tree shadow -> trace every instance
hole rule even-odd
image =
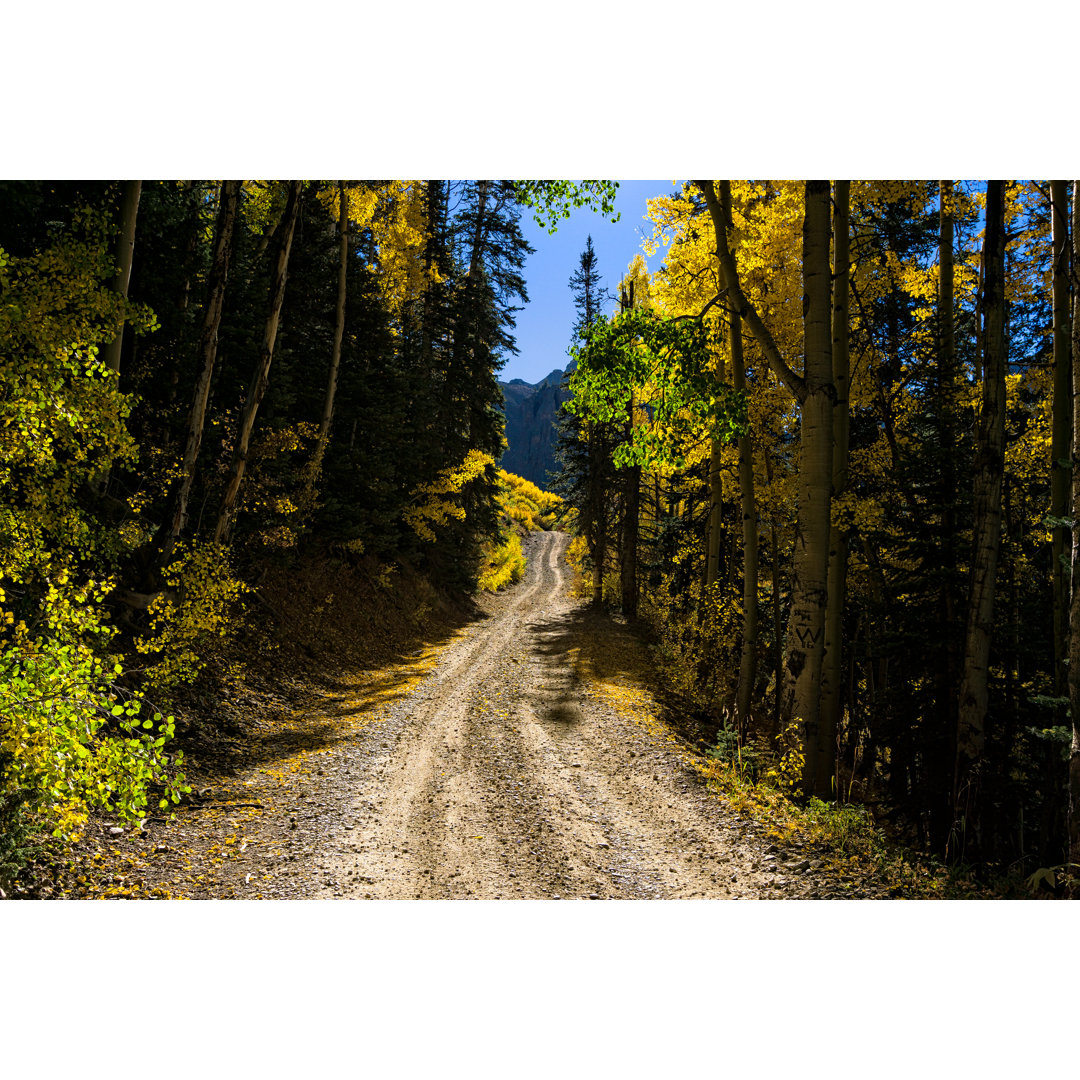
[[[701,749],[711,747],[715,741],[715,724],[664,683],[654,661],[647,627],[642,623],[631,623],[605,609],[582,603],[565,614],[537,619],[527,625],[535,641],[533,651],[548,663],[567,658],[576,688],[582,688],[582,674],[587,680],[614,688],[647,693],[656,704],[660,719],[687,742]]]

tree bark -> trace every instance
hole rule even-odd
[[[587,538],[592,569],[592,603],[600,607],[603,602],[603,579],[607,550],[607,526],[606,493],[604,489],[605,470],[601,466],[608,452],[601,425],[594,422],[588,422],[587,436],[589,448],[589,467],[587,496],[590,509],[590,529]]]
[[[624,484],[622,546],[620,569],[621,605],[624,617],[628,620],[635,620],[637,616],[638,596],[637,560],[639,523],[641,467],[636,465],[625,469]],[[627,438],[632,438],[634,419],[634,399],[630,397]]]
[[[849,463],[848,459],[850,418],[849,397],[849,219],[850,181],[836,181],[834,185],[833,238],[832,354],[833,382],[836,392],[833,412],[832,499],[842,495],[848,487]],[[834,778],[837,733],[842,710],[843,666],[843,615],[846,602],[846,577],[848,557],[849,532],[846,524],[833,522],[830,527],[827,611],[825,629],[825,651],[822,670],[821,731],[822,773]],[[840,792],[831,790],[832,797],[837,798]]]
[[[120,231],[116,244],[114,255],[117,266],[117,272],[111,284],[112,290],[125,298],[128,296],[133,254],[138,207],[141,195],[141,180],[125,181],[120,210]],[[126,321],[121,320],[116,336],[102,351],[102,359],[113,372],[119,372]]]
[[[770,545],[772,554],[771,590],[773,630],[773,671],[774,687],[772,717],[772,735],[778,735],[781,727],[781,704],[783,677],[782,622],[782,610],[780,590],[780,557],[778,533],[774,514],[769,516]],[[771,486],[773,478],[769,451],[767,447],[762,450],[767,481]]]
[[[282,233],[271,284],[270,305],[260,356],[250,384],[230,468],[230,474],[220,508],[214,536],[215,543],[226,542],[235,508],[237,497],[244,476],[251,436],[259,407],[266,391],[284,297],[288,265],[299,207],[301,188],[301,181],[291,181],[286,205],[282,219]]]
[[[954,448],[956,441],[956,391],[957,375],[954,321],[954,202],[953,181],[939,182],[939,279],[937,312],[938,342],[936,406],[941,478],[940,548],[941,580],[938,597],[938,616],[942,632],[938,640],[944,643],[935,660],[935,717],[931,744],[927,749],[925,805],[930,807],[931,844],[936,852],[946,851],[952,815],[951,776],[956,754],[956,732],[955,715],[958,692],[959,647],[956,612],[959,608],[956,506],[959,498]],[[914,503],[914,493],[906,492],[909,502]]]
[[[743,586],[743,628],[735,712],[738,729],[744,736],[748,728],[754,685],[756,680],[759,627],[758,592],[759,558],[759,539],[753,465],[753,449],[750,433],[739,436],[737,445],[739,456],[738,470],[742,524]],[[745,366],[742,336],[742,320],[736,313],[730,313],[728,328],[732,388],[745,393]],[[724,188],[721,206],[725,228],[733,232],[734,226],[729,186]],[[723,282],[725,288],[730,284],[725,278]]]
[[[1064,694],[1066,687],[1065,669],[1067,589],[1065,565],[1071,553],[1067,549],[1070,538],[1068,525],[1063,523],[1069,516],[1070,439],[1072,432],[1071,398],[1072,392],[1069,311],[1069,259],[1068,196],[1066,180],[1051,180],[1053,267],[1053,348],[1054,380],[1051,449],[1051,515],[1056,521],[1052,530],[1052,562],[1055,693]]]
[[[739,678],[736,700],[736,720],[740,731],[745,735],[749,723],[753,692],[757,674],[757,656],[759,632],[758,586],[759,578],[759,537],[753,463],[753,445],[748,432],[738,439],[739,462],[738,467],[743,538],[743,626]],[[734,314],[730,316],[729,330],[732,358],[732,385],[736,391],[745,391],[745,368],[743,358],[741,320]]]
[[[719,440],[712,439],[710,445],[710,456],[708,480],[708,487],[710,506],[706,546],[706,560],[705,585],[708,590],[715,584],[719,577],[722,519],[722,446]],[[717,370],[717,380],[721,381],[723,377],[722,360]]]
[[[784,716],[801,722],[804,734],[805,758],[803,788],[806,795],[829,795],[828,749],[824,747],[820,718],[820,682],[823,657],[827,600],[832,471],[832,407],[836,392],[832,384],[829,181],[806,181],[803,239],[805,394],[801,410],[800,457],[797,492],[798,511],[793,566],[792,605],[786,636]]]
[[[1073,864],[1072,873],[1076,875],[1080,866],[1080,586],[1080,469],[1074,468],[1072,472],[1072,524],[1071,603],[1070,609],[1068,683],[1071,712],[1072,733],[1069,766],[1069,820],[1068,831],[1069,861]],[[1072,347],[1073,433],[1072,456],[1074,464],[1080,462],[1080,181],[1073,181],[1072,234]]]
[[[242,180],[226,180],[221,185],[212,257],[198,349],[201,362],[188,421],[184,456],[179,483],[174,500],[168,535],[161,558],[163,564],[167,561],[172,548],[187,527],[188,505],[203,433],[213,371],[216,360],[219,331],[237,218]]]
[[[975,463],[973,549],[971,582],[957,724],[957,750],[953,788],[954,828],[962,824],[966,839],[976,850],[979,844],[980,774],[985,749],[988,700],[988,665],[993,623],[997,565],[1000,545],[1006,394],[1005,390],[1004,275],[1004,181],[988,181],[984,246],[983,391]]]
[[[338,180],[339,204],[339,265],[335,333],[333,343],[330,368],[317,440],[307,478],[307,490],[311,492],[321,469],[327,446],[333,417],[345,323],[349,240],[348,231],[348,210],[344,181]]]

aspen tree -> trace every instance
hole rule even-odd
[[[188,420],[184,456],[169,523],[169,532],[160,561],[166,563],[172,548],[187,526],[188,505],[203,433],[212,377],[217,355],[219,331],[240,199],[241,180],[228,180],[221,183],[207,293],[198,348],[200,366]]]
[[[316,445],[308,475],[308,486],[309,492],[319,472],[326,451],[333,416],[345,323],[349,242],[348,211],[345,184],[343,180],[338,180],[339,206],[339,266],[335,329],[330,368]]]
[[[260,355],[248,391],[230,467],[230,474],[222,500],[214,536],[215,543],[224,542],[229,532],[239,490],[245,473],[247,456],[258,409],[266,392],[284,297],[290,253],[298,214],[302,181],[291,181],[281,223],[282,230],[271,282],[269,313],[266,321]]]
[[[781,705],[782,719],[800,723],[805,757],[803,788],[807,794],[828,793],[829,775],[823,769],[820,723],[820,680],[824,649],[832,473],[832,406],[834,398],[831,340],[829,242],[829,181],[806,181],[804,196],[803,255],[804,309],[804,375],[797,375],[781,354],[771,333],[742,291],[734,258],[727,242],[724,218],[712,181],[697,181],[713,218],[719,259],[732,308],[748,324],[769,364],[800,405],[801,425],[792,603],[786,634],[784,687]],[[730,199],[730,181],[719,181],[722,198]]]
[[[756,674],[759,630],[758,593],[759,558],[759,540],[753,464],[753,446],[749,430],[738,439],[740,504],[743,529],[743,629],[735,713],[739,731],[746,732]],[[737,313],[730,312],[728,322],[728,336],[731,361],[731,383],[734,390],[741,393],[746,391],[741,319]],[[727,197],[721,207],[727,229],[734,230],[730,191],[725,191]],[[719,443],[714,438],[711,449],[713,455],[719,454]]]
[[[986,201],[986,225],[983,254],[983,360],[982,401],[977,437],[974,483],[974,517],[972,570],[957,723],[957,750],[953,789],[954,825],[979,845],[979,774],[985,753],[988,700],[988,670],[1001,533],[1005,419],[1005,372],[1006,360],[1004,282],[1005,243],[1004,212],[1005,181],[988,181]]]
[[[634,465],[623,469],[623,507],[620,556],[620,582],[621,604],[623,615],[630,620],[636,619],[638,598],[637,563],[640,504],[641,465]],[[635,307],[635,283],[632,266],[630,279],[624,279],[620,295],[620,310],[625,311]],[[632,440],[635,420],[635,395],[632,389],[627,407],[626,440]]]
[[[1069,859],[1074,875],[1080,865],[1080,588],[1077,584],[1080,580],[1080,469],[1073,467],[1071,491],[1072,546],[1068,681],[1072,728],[1069,767]],[[1072,382],[1073,402],[1072,459],[1074,463],[1080,462],[1080,181],[1073,180],[1072,189],[1073,206],[1072,211]]]
[[[120,210],[120,229],[115,248],[116,274],[111,284],[113,291],[126,298],[128,294],[133,257],[136,224],[142,184],[140,180],[125,181]],[[119,372],[125,323],[121,321],[115,338],[102,349],[102,359],[112,371]]]
[[[1053,260],[1052,282],[1053,310],[1053,353],[1054,375],[1051,458],[1052,570],[1055,692],[1061,694],[1065,689],[1065,661],[1067,593],[1065,567],[1068,538],[1070,442],[1072,424],[1071,407],[1072,382],[1069,322],[1069,258],[1068,197],[1066,180],[1051,180],[1051,200]]]
[[[849,402],[849,219],[850,181],[836,181],[834,187],[833,249],[832,346],[833,381],[836,393],[833,412],[832,496],[834,500],[844,494],[848,486],[850,409]],[[822,683],[820,752],[822,756],[820,780],[835,774],[836,737],[841,713],[842,695],[843,617],[846,600],[846,583],[849,539],[847,525],[835,521],[831,524],[828,576],[828,596]]]
[[[939,184],[939,267],[937,305],[937,415],[942,494],[941,498],[941,537],[937,555],[942,571],[937,601],[937,615],[944,633],[944,646],[939,650],[935,673],[937,706],[934,745],[929,751],[927,768],[933,842],[936,850],[943,850],[947,844],[951,805],[948,771],[955,760],[955,726],[952,722],[958,683],[958,635],[953,632],[956,621],[957,597],[957,469],[955,459],[955,425],[957,365],[955,341],[955,278],[954,241],[956,200],[953,181],[943,179]]]

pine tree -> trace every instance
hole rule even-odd
[[[602,603],[604,569],[614,522],[612,495],[615,477],[612,455],[615,437],[610,425],[585,420],[565,409],[560,417],[556,457],[561,468],[553,489],[578,513],[578,531],[585,537],[592,570],[592,600],[595,605]],[[573,329],[573,340],[585,342],[594,323],[603,317],[602,306],[611,300],[610,293],[603,287],[590,234],[577,266],[569,281],[577,314]]]

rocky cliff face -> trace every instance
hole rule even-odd
[[[503,393],[508,447],[499,463],[501,468],[527,479],[545,489],[550,489],[549,472],[555,470],[556,423],[560,407],[571,396],[562,384],[566,373],[556,369],[538,384],[529,384],[520,379],[500,384]]]

